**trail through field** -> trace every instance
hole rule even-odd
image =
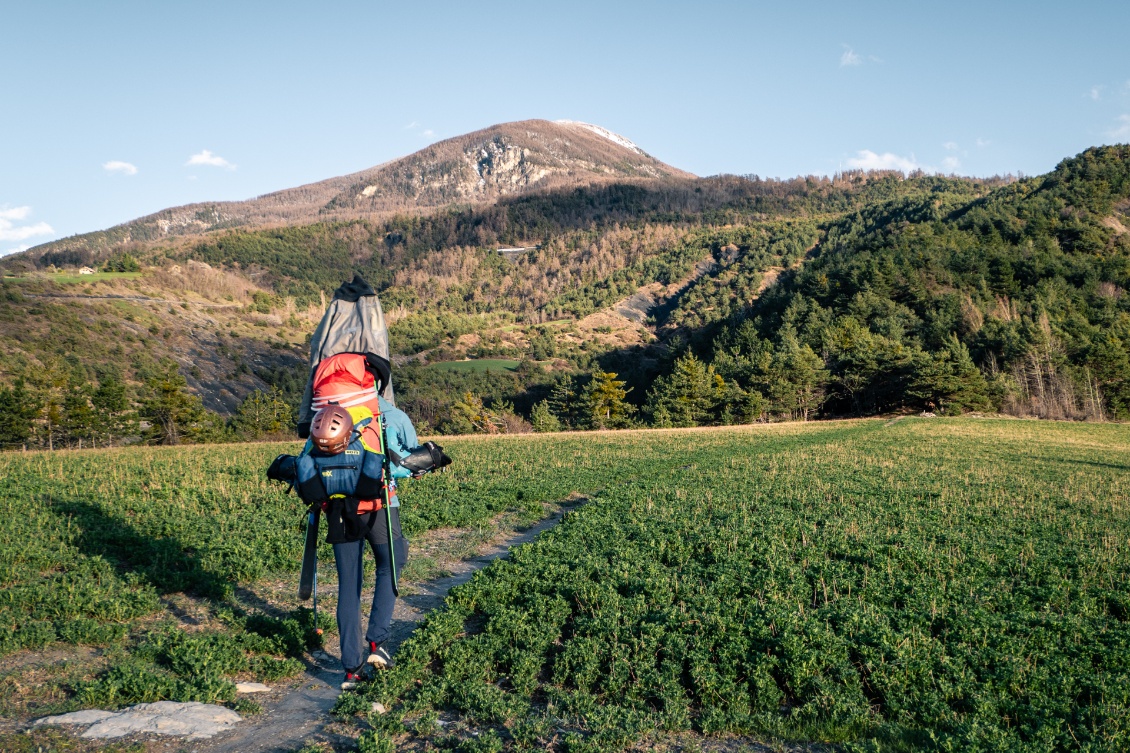
[[[324,739],[333,742],[349,742],[352,738],[343,734],[345,726],[335,729],[335,723],[329,713],[340,694],[339,684],[343,676],[335,635],[327,644],[326,649],[306,658],[307,670],[300,680],[277,696],[254,698],[264,706],[264,714],[247,719],[231,732],[195,746],[191,750],[212,753],[270,753],[292,751],[312,740]],[[479,570],[500,558],[505,558],[512,547],[528,543],[559,522],[565,513],[588,500],[582,498],[569,500],[549,516],[524,532],[488,546],[473,557],[450,565],[446,568],[450,575],[418,584],[404,584],[407,593],[397,600],[388,647],[393,655],[427,614],[440,606],[451,589],[466,582]],[[370,603],[373,591],[368,588],[362,596],[362,606]]]

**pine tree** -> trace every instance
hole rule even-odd
[[[551,411],[547,401],[543,400],[535,405],[531,413],[531,423],[535,432],[542,433],[546,433],[557,432],[561,430],[561,422]]]
[[[470,392],[465,392],[461,400],[456,402],[452,407],[452,418],[458,430],[468,433],[471,431],[492,434],[499,433],[505,430],[505,424],[501,417],[484,405],[482,398]]]
[[[290,428],[294,422],[293,410],[277,387],[273,387],[267,392],[256,390],[252,392],[242,401],[232,422],[234,430],[242,437],[252,439],[258,438],[264,435],[278,433]]]
[[[1095,379],[1112,417],[1123,420],[1130,417],[1130,357],[1122,341],[1112,335],[1096,338],[1088,355],[1088,360]]]
[[[106,376],[90,397],[94,413],[94,430],[95,442],[99,440],[107,444],[125,435],[136,427],[129,413],[130,406],[127,398],[125,385],[115,376]]]
[[[183,441],[217,441],[224,438],[223,422],[217,415],[205,409],[199,397],[188,393],[186,380],[179,372],[175,364],[167,365],[163,374],[148,381],[145,393],[141,402],[140,417],[150,423],[146,438],[148,442],[177,445]]]
[[[691,354],[687,354],[676,360],[671,373],[658,379],[649,395],[648,408],[655,424],[657,412],[663,409],[661,420],[675,426],[685,427],[712,424],[718,421],[724,408],[722,404],[727,396],[726,383],[715,371],[713,366],[708,366]],[[733,417],[733,406],[729,412],[731,424]]]
[[[828,375],[822,359],[806,344],[800,344],[792,332],[787,331],[774,355],[770,370],[769,389],[775,410],[806,421],[813,412],[823,403]]]
[[[919,401],[921,407],[953,415],[957,415],[966,410],[981,410],[990,408],[989,386],[982,373],[973,363],[966,346],[951,334],[946,340],[944,349],[932,354],[922,353],[907,392],[908,396]]]
[[[30,392],[21,378],[10,388],[0,386],[0,448],[17,448],[26,444],[33,434],[33,422],[43,407]]]
[[[623,389],[627,382],[615,379],[618,374],[597,369],[592,374],[592,379],[585,388],[583,401],[588,419],[592,427],[597,429],[620,428],[628,425],[631,414],[637,409],[625,399],[631,388]]]
[[[559,421],[563,427],[570,427],[575,426],[578,415],[578,394],[574,378],[570,375],[564,375],[554,386],[546,402],[549,410]]]
[[[89,440],[95,436],[95,427],[96,417],[94,409],[90,401],[92,389],[88,383],[72,383],[63,398],[60,428],[61,438],[66,442],[72,444],[81,444],[85,440]]]

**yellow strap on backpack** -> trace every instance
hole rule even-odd
[[[348,407],[347,409],[353,421],[354,428],[358,431],[363,447],[368,451],[379,454],[383,454],[383,448],[380,447],[380,434],[379,430],[375,431],[378,438],[378,447],[375,448],[369,445],[365,438],[365,429],[374,423],[377,420],[372,411],[369,407],[362,405]]]

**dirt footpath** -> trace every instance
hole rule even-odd
[[[354,739],[346,733],[352,728],[334,721],[329,712],[340,693],[339,684],[343,677],[336,636],[328,636],[325,650],[306,657],[307,671],[287,688],[277,688],[266,694],[257,694],[249,697],[264,707],[263,714],[249,717],[232,731],[203,742],[181,743],[180,750],[206,753],[290,753],[311,742],[328,742],[332,745],[351,745]],[[444,561],[443,568],[449,575],[421,583],[405,584],[404,593],[396,602],[389,648],[392,653],[409,637],[426,614],[442,605],[444,599],[452,588],[469,580],[475,572],[496,560],[505,557],[511,547],[527,543],[557,523],[565,512],[584,502],[584,498],[577,498],[564,506],[556,507],[550,516],[523,532],[485,543],[474,556],[454,562]],[[373,596],[369,589],[362,597],[362,605],[368,604]],[[320,608],[332,609],[325,599]],[[417,555],[414,545],[409,558]]]

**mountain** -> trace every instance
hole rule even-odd
[[[149,243],[222,229],[307,224],[319,221],[342,221],[383,216],[455,204],[480,204],[534,192],[618,181],[653,181],[665,179],[691,179],[695,176],[655,159],[629,140],[599,126],[571,121],[531,120],[501,124],[435,143],[416,153],[362,171],[237,202],[203,202],[167,209],[106,230],[83,234],[38,246],[25,253],[28,259],[50,252],[83,249],[98,250],[129,242]]]
[[[1004,410],[1020,415],[1084,418],[1130,418],[1130,147],[1092,148],[1038,177],[978,179],[877,172],[776,180],[734,176],[695,178],[656,161],[623,138],[583,124],[530,121],[471,133],[361,173],[229,206],[228,228],[202,218],[198,235],[159,233],[157,242],[138,241],[143,222],[45,247],[0,262],[0,385],[27,384],[29,399],[0,387],[0,403],[40,405],[35,443],[72,446],[86,429],[65,427],[71,404],[80,413],[104,383],[124,385],[133,406],[151,405],[174,365],[207,407],[231,416],[258,390],[276,387],[292,401],[305,383],[305,344],[334,288],[358,271],[378,289],[389,316],[399,400],[421,425],[445,432],[467,429],[458,412],[480,400],[514,428],[544,400],[563,425],[585,428],[588,382],[597,371],[618,373],[640,420],[653,425],[722,423],[780,416],[807,417],[922,411]],[[118,272],[77,275],[80,264]]]

